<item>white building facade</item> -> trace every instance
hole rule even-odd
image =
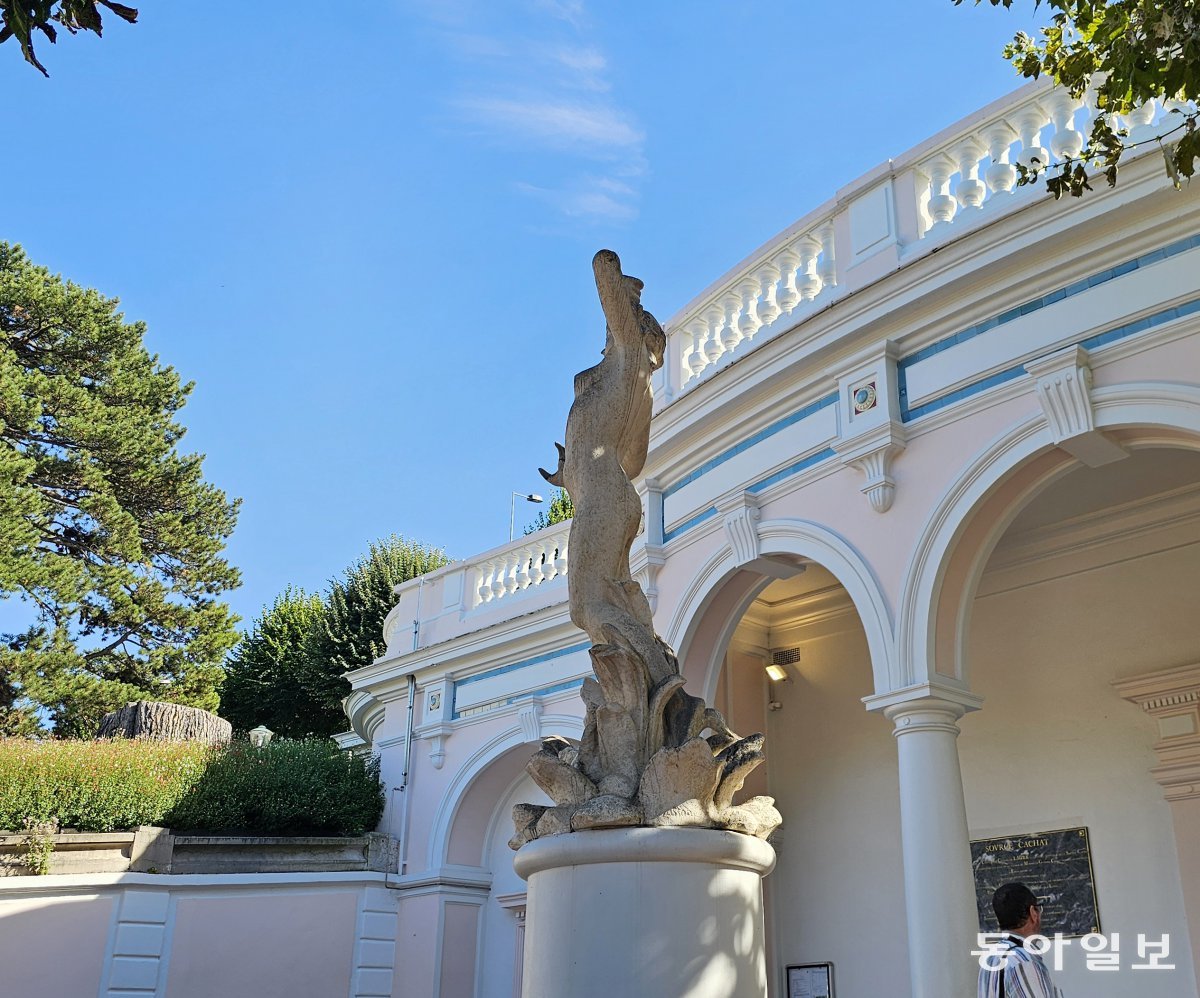
[[[721,707],[735,731],[766,733],[768,760],[745,790],[773,795],[784,818],[766,896],[770,988],[782,996],[787,965],[831,962],[837,998],[909,993],[914,998],[960,998],[974,993],[977,917],[971,841],[1086,828],[1099,931],[1117,970],[1089,970],[1082,939],[1068,940],[1056,978],[1068,996],[1196,998],[1200,923],[1200,187],[1173,190],[1156,152],[1130,160],[1117,187],[1056,204],[1039,186],[1016,188],[1016,164],[1065,157],[1080,149],[1090,113],[1065,94],[1035,83],[850,184],[711,285],[670,321],[644,479],[644,523],[632,564],[693,691]],[[561,524],[405,584],[387,624],[387,654],[351,676],[351,739],[381,754],[390,800],[382,829],[400,840],[400,868],[389,883],[399,907],[394,995],[505,998],[520,994],[524,885],[512,871],[510,807],[542,798],[522,770],[541,737],[581,735],[580,684],[590,670],[586,637],[568,621],[569,524]],[[1170,108],[1150,107],[1128,124],[1136,137],[1150,134]],[[1169,936],[1169,956],[1150,968],[1146,949]],[[765,663],[781,663],[788,679],[769,681]]]

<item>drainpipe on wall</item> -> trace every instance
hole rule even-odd
[[[408,696],[403,770],[400,787],[394,788],[403,794],[399,843],[398,873],[402,876],[407,872],[407,856],[410,794],[408,790],[412,751],[416,686],[416,676],[411,674],[408,677]]]
[[[410,674],[408,678],[408,702],[406,716],[406,726],[403,770],[400,785],[392,788],[392,813],[395,813],[395,796],[397,792],[404,794],[401,812],[398,846],[398,873],[401,877],[406,873],[409,819],[409,806],[410,794],[408,790],[411,761],[411,743],[413,735],[416,682],[415,676]],[[388,888],[400,889],[389,881],[390,867],[385,865],[384,885]]]

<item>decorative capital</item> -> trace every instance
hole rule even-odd
[[[1037,396],[1054,443],[1090,467],[1097,467],[1126,457],[1128,452],[1095,428],[1094,411],[1091,396],[1092,376],[1088,351],[1077,344],[1025,364],[1026,371],[1035,380]]]
[[[966,713],[978,709],[983,704],[983,698],[962,686],[926,683],[864,698],[863,703],[869,710],[883,713],[894,725],[893,734],[897,737],[919,731],[939,731],[958,736],[957,720]]]

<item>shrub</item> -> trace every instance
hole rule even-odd
[[[367,761],[343,752],[327,739],[277,740],[259,749],[238,741],[214,757],[202,777],[165,817],[175,832],[203,832],[215,834],[358,835],[373,829],[383,813],[384,799],[377,760]]]
[[[197,743],[112,740],[108,741],[36,741],[0,738],[0,828],[18,830],[32,824],[57,822],[62,827],[90,831],[108,831],[131,828],[141,824],[161,824],[165,815],[201,776],[213,751]]]

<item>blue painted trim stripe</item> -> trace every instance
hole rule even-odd
[[[491,711],[539,696],[548,695],[576,688],[581,688],[585,681],[584,677],[546,686],[539,689],[504,699],[499,699],[482,703],[468,709],[469,713],[465,715],[469,717],[491,712]],[[465,716],[456,711],[452,716],[452,720],[458,720]]]
[[[717,515],[717,509],[711,506],[685,521],[672,530],[663,532],[663,540],[664,544],[679,536],[683,533]]]
[[[584,677],[550,685],[528,693],[524,693],[508,699],[506,704],[511,704],[537,696],[547,695],[575,688],[581,688],[585,681]]]
[[[836,456],[833,448],[826,448],[768,476],[749,486],[746,491],[756,494],[789,477],[832,457]]]
[[[1017,365],[938,397],[929,402],[910,410],[906,409],[902,410],[902,421],[906,422],[916,419],[954,404],[966,398],[1015,379],[1025,373],[1024,365]]]
[[[583,642],[568,647],[550,652],[474,675],[455,681],[453,685],[457,688],[544,662],[589,648],[591,642]]]
[[[908,405],[906,373],[909,367],[952,347],[963,343],[1008,322],[1084,292],[1108,281],[1196,248],[1200,248],[1200,233],[1109,268],[975,324],[925,347],[896,362],[901,421],[908,422],[1014,378],[1025,372],[1021,365],[992,375],[912,409]],[[1193,301],[1170,310],[1118,327],[1080,342],[1087,349],[1111,342],[1194,311]]]
[[[837,403],[838,393],[834,392],[794,412],[759,431],[706,462],[663,490],[664,500],[710,471],[753,446],[823,409]]]

